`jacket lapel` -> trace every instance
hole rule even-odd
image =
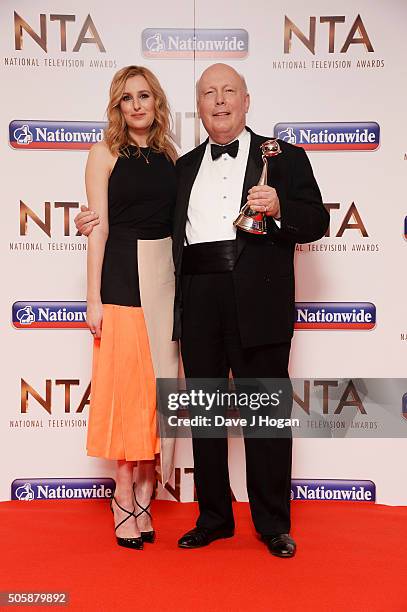
[[[240,208],[242,208],[246,202],[248,190],[258,183],[262,171],[263,165],[260,149],[260,144],[266,140],[262,137],[255,134],[250,130],[248,130],[251,135],[251,139],[247,164],[243,185]]]
[[[248,128],[245,128],[251,133],[251,139],[247,164],[243,185],[240,207],[240,209],[246,204],[248,191],[252,187],[257,184],[260,178],[263,167],[263,163],[261,153],[260,146],[267,138],[258,135]],[[245,232],[241,230],[237,230],[237,259],[238,259],[246,243],[244,236]]]

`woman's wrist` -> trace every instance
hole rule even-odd
[[[97,306],[101,304],[101,299],[100,295],[98,296],[87,296],[87,305],[90,306]]]

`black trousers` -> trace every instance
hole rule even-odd
[[[252,348],[243,348],[240,341],[232,276],[230,272],[214,274],[199,274],[184,278],[183,321],[181,348],[186,378],[227,378],[230,370],[235,378],[288,378],[288,365],[291,342]],[[245,436],[246,469],[247,487],[252,518],[257,532],[263,535],[270,535],[290,532],[290,507],[292,438],[254,438]],[[227,438],[203,438],[193,437],[194,477],[200,513],[196,526],[213,530],[234,528],[228,466]],[[264,321],[253,321],[253,325],[267,325],[267,312],[264,312]]]

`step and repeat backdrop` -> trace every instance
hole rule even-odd
[[[85,325],[86,239],[76,234],[73,219],[85,199],[84,172],[88,148],[102,138],[109,85],[115,71],[128,64],[146,65],[157,75],[168,95],[173,115],[173,136],[181,155],[206,138],[195,112],[195,79],[213,62],[227,62],[245,76],[252,99],[247,123],[256,133],[278,137],[307,150],[332,220],[326,236],[316,243],[296,247],[297,321],[291,361],[291,375],[304,379],[301,397],[316,387],[324,391],[324,415],[316,418],[303,400],[311,436],[295,440],[292,491],[293,499],[338,499],[395,504],[407,504],[407,484],[404,467],[407,448],[407,386],[400,382],[406,375],[407,339],[406,286],[403,273],[407,250],[406,203],[407,131],[405,118],[407,5],[403,0],[342,2],[335,0],[241,1],[187,0],[144,2],[138,0],[96,1],[4,0],[0,5],[1,25],[0,50],[2,92],[0,126],[2,211],[1,236],[2,289],[1,312],[2,382],[0,499],[99,498],[112,494],[114,463],[86,457],[85,443],[89,401],[92,341]],[[363,431],[380,429],[380,416],[368,414],[351,381],[362,378],[383,379],[377,396],[385,407],[392,378],[398,378],[399,409],[395,438],[374,436],[340,438],[327,434],[331,417],[356,408]],[[191,440],[177,440],[174,477],[164,490],[159,483],[157,494],[164,499],[187,501],[194,499]],[[246,500],[242,439],[230,439],[231,484],[236,500]]]

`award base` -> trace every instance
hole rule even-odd
[[[234,222],[234,226],[240,229],[249,233],[261,235],[267,235],[266,221],[263,213],[256,213],[255,215],[251,216],[242,211]]]

